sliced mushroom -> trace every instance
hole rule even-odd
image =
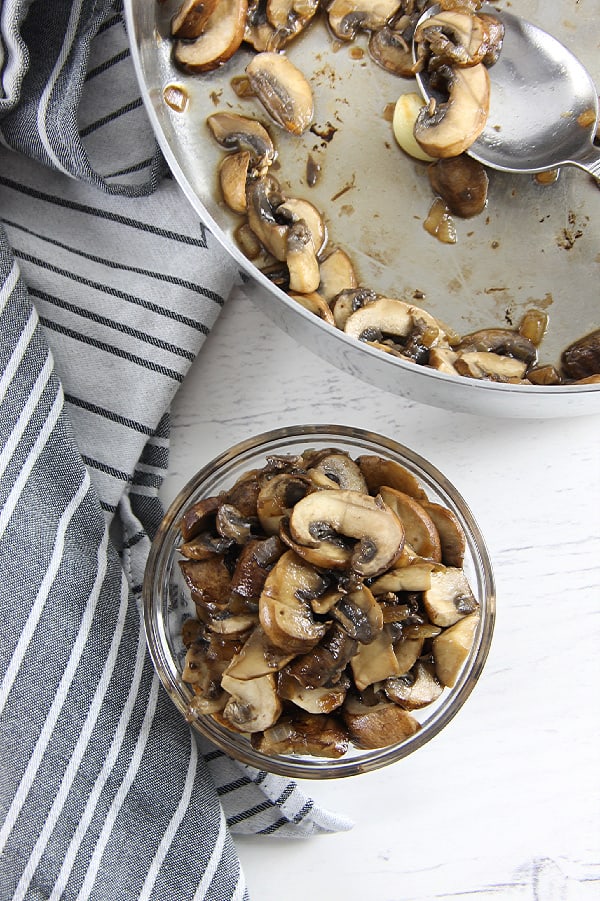
[[[181,6],[171,20],[171,34],[174,38],[187,39],[193,39],[197,37],[202,33],[215,9],[217,4],[217,0],[184,0]]]
[[[364,476],[367,483],[369,493],[376,494],[384,486],[403,492],[418,500],[427,499],[427,494],[420,485],[418,479],[407,469],[398,462],[375,455],[360,455],[356,461]]]
[[[337,719],[328,716],[305,713],[292,716],[283,716],[277,724],[263,732],[252,736],[252,746],[257,750],[268,755],[279,754],[303,754],[335,759],[344,755],[348,749],[348,735]]]
[[[322,623],[316,622],[308,599],[319,594],[323,587],[322,577],[292,551],[287,551],[277,562],[267,577],[259,603],[259,616],[260,622],[270,642],[277,647],[293,653],[302,653],[314,647],[325,634],[326,626]]]
[[[325,6],[329,28],[335,37],[343,41],[353,41],[359,31],[374,31],[383,27],[398,9],[399,0],[330,0]]]
[[[303,688],[314,689],[337,683],[343,671],[355,653],[359,643],[350,637],[338,623],[334,622],[328,628],[320,642],[308,652],[298,656],[281,671],[284,676],[295,679]]]
[[[185,511],[180,521],[179,525],[182,537],[186,543],[204,531],[215,522],[217,510],[221,502],[221,498],[217,496],[212,496],[207,498],[203,498],[195,503]]]
[[[281,557],[286,547],[275,534],[266,539],[257,538],[248,541],[242,549],[237,560],[231,579],[230,587],[232,595],[257,601],[261,594],[268,574],[277,560]]]
[[[419,722],[409,713],[391,701],[381,702],[372,706],[368,706],[355,698],[347,698],[343,710],[344,719],[351,738],[357,746],[366,749],[374,749],[388,746],[402,742],[417,732],[420,728]]]
[[[219,167],[219,181],[224,201],[232,211],[241,214],[245,213],[247,208],[246,187],[252,155],[249,149],[225,156]]]
[[[380,343],[389,338],[395,343],[402,352],[419,362],[427,363],[430,348],[444,341],[444,334],[434,317],[422,309],[397,299],[384,297],[377,299],[358,310],[349,317],[344,328],[345,333],[359,340],[371,343]]]
[[[274,675],[268,674],[251,680],[239,680],[228,674],[223,674],[221,682],[222,687],[230,696],[223,710],[223,716],[235,727],[249,733],[262,731],[273,725],[281,715],[282,705],[277,695]]]
[[[414,498],[398,490],[383,486],[380,490],[380,494],[385,503],[394,511],[403,524],[405,532],[405,539],[419,556],[438,562],[442,560],[440,538],[434,522],[421,503]]]
[[[377,598],[388,593],[397,593],[402,591],[419,592],[428,590],[431,586],[432,580],[432,573],[435,568],[433,563],[426,561],[419,563],[412,563],[408,565],[395,568],[383,574],[372,583],[371,589]]]
[[[462,618],[472,613],[477,609],[478,605],[463,569],[455,567],[448,567],[432,571],[430,587],[423,594],[423,603],[431,622],[442,627],[447,627],[452,625]]]
[[[295,135],[302,135],[312,122],[314,111],[313,97],[311,88],[302,72],[283,54],[272,52],[262,52],[253,57],[245,71],[253,91],[273,120],[287,131]]]
[[[572,343],[562,354],[561,363],[564,374],[569,378],[579,380],[600,374],[600,329],[599,329]]]
[[[196,605],[212,611],[227,604],[230,595],[231,575],[222,557],[216,556],[211,558],[202,560],[183,560],[179,561],[180,570],[189,589],[193,600]]]
[[[437,637],[433,639],[433,651],[436,673],[442,684],[448,687],[454,686],[464,663],[471,649],[479,622],[479,613],[472,613],[445,630]]]
[[[362,644],[369,644],[383,631],[383,613],[373,594],[367,586],[361,585],[360,587],[341,596],[331,609],[331,614],[343,627],[350,637],[355,639]]]
[[[477,215],[482,212],[486,205],[489,180],[485,169],[482,164],[465,154],[459,156],[443,159],[439,159],[428,167],[428,174],[430,183],[434,192],[442,198],[451,212],[463,218],[467,218]]]
[[[233,614],[228,610],[213,614],[205,627],[212,633],[225,639],[230,640],[236,639],[245,640],[251,630],[257,625],[258,619],[256,613],[247,613]]]
[[[487,68],[480,63],[469,68],[445,68],[449,96],[447,101],[436,104],[433,111],[428,107],[424,107],[420,113],[415,124],[415,138],[423,150],[432,157],[452,157],[457,156],[469,148],[479,136],[485,127],[489,112],[490,83]]]
[[[229,675],[239,680],[254,679],[269,673],[274,673],[281,669],[292,659],[293,655],[273,646],[269,641],[262,627],[258,625],[252,631],[239,650],[231,659],[225,671]]]
[[[457,375],[459,374],[455,367],[455,363],[458,357],[457,353],[450,347],[440,347],[435,347],[430,350],[428,365],[433,368],[441,372],[451,375]]]
[[[337,487],[343,489],[368,493],[367,484],[358,464],[351,459],[349,455],[342,453],[330,453],[323,456],[309,471],[309,475],[313,478],[315,473],[321,473],[326,479],[330,487]]]
[[[248,150],[252,154],[253,166],[261,165],[265,168],[269,167],[275,159],[277,154],[270,136],[262,124],[254,119],[234,113],[220,112],[210,115],[207,119],[207,123],[216,141],[227,150],[239,151]]]
[[[363,287],[342,290],[334,299],[332,305],[332,311],[335,324],[338,328],[343,329],[348,318],[351,314],[366,304],[371,302],[377,299],[378,295],[371,289]]]
[[[384,503],[379,496],[375,498],[355,491],[325,489],[310,494],[297,503],[292,511],[289,522],[290,533],[297,544],[312,549],[313,558],[317,555],[322,561],[321,565],[339,567],[338,554],[332,559],[331,549],[339,546],[339,535],[352,539],[355,545],[349,547],[345,555],[345,565],[364,577],[379,575],[399,556],[404,540],[404,530],[396,515]]]
[[[374,636],[373,640],[367,644],[359,643],[356,652],[350,662],[355,685],[361,691],[373,684],[384,680],[399,673],[399,668],[393,645],[392,636],[387,626]]]
[[[418,57],[428,53],[453,66],[464,66],[469,67],[483,62],[489,51],[489,40],[488,21],[472,13],[453,10],[443,10],[421,22],[414,34],[414,39],[418,46]]]
[[[369,39],[368,48],[371,58],[382,68],[398,76],[408,78],[414,75],[414,63],[411,46],[415,28],[420,14],[416,11],[409,15],[405,11],[405,4],[401,4],[396,14],[386,20],[385,24],[372,32]]]
[[[446,507],[436,503],[425,501],[421,504],[433,521],[437,530],[441,545],[442,561],[447,567],[463,567],[466,545],[466,539],[464,531],[459,521],[454,513]]]
[[[340,707],[344,702],[347,691],[345,685],[325,686],[311,689],[305,688],[294,678],[286,673],[280,673],[277,680],[277,688],[280,698],[290,701],[300,708],[311,714],[327,714]]]
[[[174,58],[177,65],[187,71],[198,73],[214,70],[230,59],[240,46],[244,36],[247,8],[247,0],[219,0],[205,25],[201,34],[192,41],[176,40],[174,48]]]
[[[398,673],[402,675],[406,674],[415,664],[422,652],[425,638],[402,638],[394,644],[394,651],[398,665]]]
[[[263,529],[267,535],[276,535],[279,531],[280,524],[283,517],[289,515],[294,505],[310,491],[312,487],[310,479],[304,475],[292,473],[279,473],[263,483],[257,498],[257,514]]]
[[[409,710],[420,709],[432,703],[440,697],[444,687],[437,678],[433,662],[428,660],[421,660],[416,663],[411,671],[401,676],[390,677],[385,681],[384,690],[389,699],[404,709]]]
[[[267,0],[266,11],[268,20],[275,30],[275,37],[269,49],[277,50],[288,44],[294,38],[306,27],[315,15],[319,7],[319,0]]]
[[[431,162],[435,158],[425,152],[415,138],[415,124],[424,105],[423,97],[415,92],[409,92],[399,96],[394,107],[392,122],[392,129],[396,141],[403,151],[415,159]]]
[[[322,296],[314,292],[306,294],[300,294],[290,293],[290,297],[310,312],[331,325],[335,325],[333,314]]]
[[[322,215],[314,205],[308,201],[298,198],[288,198],[278,206],[277,212],[282,221],[287,221],[291,224],[302,221],[304,221],[309,228],[313,241],[316,253],[320,254],[325,245],[327,237],[327,233],[325,224]]]
[[[287,243],[290,226],[277,217],[277,209],[282,200],[279,183],[271,175],[249,181],[247,188],[247,211],[249,225],[262,243],[277,260],[282,262],[286,260],[288,249]]]
[[[507,356],[492,352],[480,351],[466,352],[460,351],[455,362],[455,368],[460,375],[478,379],[484,379],[501,382],[514,381],[518,382],[524,379],[527,369],[526,363],[511,356]]]
[[[528,366],[534,364],[537,358],[537,348],[533,342],[516,330],[499,328],[488,328],[464,335],[460,343],[455,349],[460,355],[475,352],[489,352],[504,356],[508,356],[525,362]]]
[[[332,250],[320,263],[320,284],[317,292],[330,304],[342,291],[358,288],[358,281],[352,262],[345,251],[338,247]]]
[[[289,291],[304,294],[314,293],[320,284],[320,271],[311,232],[306,223],[302,220],[291,225],[288,229],[286,243],[286,262],[289,273]]]

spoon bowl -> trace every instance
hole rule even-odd
[[[600,149],[594,145],[599,113],[598,93],[590,74],[578,59],[562,44],[551,35],[521,17],[490,7],[489,12],[502,22],[506,31],[498,61],[488,69],[491,85],[489,114],[483,132],[467,151],[470,156],[487,166],[498,170],[515,173],[540,173],[573,164],[600,180]],[[417,82],[424,99],[440,99],[440,95],[430,88],[427,70],[417,73]],[[429,9],[421,19],[429,18],[435,11]]]

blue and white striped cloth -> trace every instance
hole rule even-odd
[[[0,457],[0,901],[47,898],[64,901],[150,899],[244,899],[248,895],[231,832],[302,836],[348,828],[348,822],[316,808],[294,783],[238,765],[207,744],[198,744],[158,683],[147,653],[140,618],[140,590],[149,541],[163,513],[156,495],[168,463],[170,403],[238,277],[232,263],[193,212],[167,172],[146,119],[132,67],[119,3],[114,0],[0,0]]]

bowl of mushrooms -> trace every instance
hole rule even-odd
[[[489,650],[495,614],[494,579],[484,540],[463,498],[438,470],[414,452],[383,436],[339,425],[287,427],[251,438],[226,451],[199,471],[171,503],[151,548],[144,581],[144,618],[151,656],[164,687],[191,727],[236,759],[274,773],[301,778],[331,778],[367,772],[403,758],[433,738],[457,713],[477,683]]]
[[[600,413],[600,336],[597,299],[600,192],[591,179],[572,170],[525,176],[493,171],[469,156],[469,147],[486,121],[490,108],[490,73],[502,52],[502,9],[473,0],[442,0],[436,13],[416,28],[430,0],[179,0],[125,0],[132,55],[149,116],[164,154],[186,197],[238,264],[245,294],[282,330],[329,362],[379,388],[439,407],[491,416],[544,418]],[[518,12],[564,41],[599,79],[593,4],[558,2],[541,10],[532,0],[523,0]],[[420,97],[415,72],[425,66],[436,76],[440,101],[433,110]]]

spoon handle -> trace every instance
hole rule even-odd
[[[582,169],[590,174],[596,179],[600,181],[600,148],[593,145],[586,148],[576,157],[571,160],[572,164]]]

